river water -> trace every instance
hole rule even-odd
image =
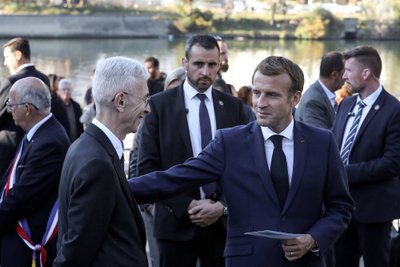
[[[184,39],[171,40],[163,39],[110,39],[38,39],[30,40],[32,56],[31,57],[38,69],[47,74],[52,73],[70,78],[74,88],[73,97],[82,104],[83,95],[86,89],[90,84],[90,74],[98,60],[107,57],[120,55],[131,57],[141,62],[150,55],[157,57],[160,62],[160,70],[166,73],[181,65],[181,60],[184,54]],[[351,42],[341,41],[287,41],[265,40],[226,40],[229,46],[230,68],[223,76],[226,81],[234,85],[237,89],[241,86],[251,84],[251,77],[255,67],[261,60],[270,55],[284,56],[299,64],[305,75],[305,89],[318,78],[320,57],[328,51],[341,51],[360,44],[368,44],[374,46],[380,53],[383,63],[383,69],[381,77],[381,81],[385,88],[400,99],[400,87],[396,78],[399,74],[400,54],[400,42],[365,41],[355,41]],[[1,63],[0,70],[0,75],[3,79],[8,76],[8,71]],[[0,39],[0,46],[8,40]]]

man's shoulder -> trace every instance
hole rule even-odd
[[[9,79],[11,83],[12,84],[21,79],[28,77],[35,77],[41,80],[48,86],[49,86],[49,80],[47,76],[48,75],[46,75],[35,68],[35,66],[29,66],[27,67],[20,70],[20,71],[15,74],[10,76]]]
[[[226,93],[222,92],[217,89],[214,88],[214,85],[213,87],[213,92],[214,96],[215,96],[220,100],[228,101],[228,102],[236,104],[240,104],[241,103],[240,99],[237,98],[233,96]]]

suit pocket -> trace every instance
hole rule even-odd
[[[228,245],[225,249],[224,254],[225,257],[246,256],[253,254],[253,245],[249,244],[245,245],[229,246]]]

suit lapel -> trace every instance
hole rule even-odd
[[[361,125],[359,130],[358,131],[354,141],[353,147],[356,145],[360,137],[365,130],[368,125],[376,114],[381,110],[384,105],[384,101],[386,97],[387,94],[385,90],[382,90],[381,94],[379,95],[377,99],[371,107],[367,115]]]
[[[220,97],[215,91],[213,88],[212,90],[213,104],[214,108],[216,123],[216,128],[219,129],[226,128],[224,124],[224,119],[225,115],[224,113],[225,111],[224,106],[224,102]]]
[[[189,127],[187,121],[187,111],[185,103],[183,88],[183,84],[178,87],[176,91],[176,95],[174,94],[170,94],[171,98],[168,103],[174,103],[173,115],[172,113],[171,116],[173,118],[177,118],[176,123],[178,124],[174,126],[171,127],[175,129],[179,132],[179,133],[187,150],[189,153],[189,155],[193,156],[193,152],[190,138]]]
[[[293,137],[294,147],[294,157],[293,172],[290,187],[283,211],[284,212],[289,207],[295,196],[300,184],[300,177],[302,176],[305,164],[306,156],[307,158],[308,145],[306,141],[307,139],[300,124],[297,122],[295,122],[294,127],[294,133]]]
[[[265,142],[259,124],[258,126],[257,121],[253,122],[250,131],[252,132],[247,136],[247,140],[251,149],[256,167],[256,169],[263,184],[268,194],[271,198],[278,208],[280,208],[280,204],[274,185],[273,185],[270,173],[266,159],[265,146]]]

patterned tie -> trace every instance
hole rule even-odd
[[[352,125],[347,136],[342,150],[340,155],[345,166],[349,164],[349,155],[355,139],[356,134],[360,121],[363,109],[366,105],[363,101],[359,101],[357,104],[359,105],[359,109],[355,117]]]
[[[199,108],[199,116],[201,135],[201,144],[203,150],[207,145],[208,145],[212,138],[211,124],[208,111],[206,106],[205,104],[205,100],[207,96],[204,94],[197,94],[197,96],[200,100],[201,102]],[[216,190],[216,183],[214,182],[209,184],[202,186],[202,189],[206,196],[206,198],[213,198],[213,196]]]
[[[285,155],[282,149],[282,142],[283,136],[279,135],[274,135],[269,138],[274,144],[274,149],[272,157],[270,171],[272,180],[276,190],[282,209],[285,203],[289,189],[289,178],[288,174],[287,163]]]

